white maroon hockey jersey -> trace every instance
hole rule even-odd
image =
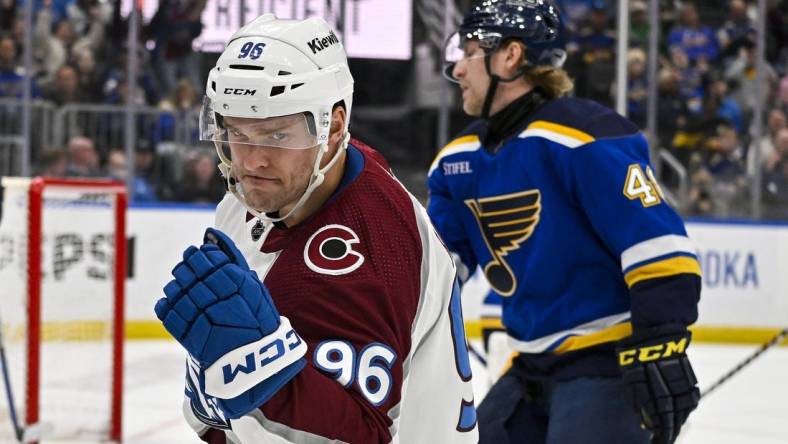
[[[340,188],[313,217],[292,228],[262,225],[229,193],[217,208],[216,227],[229,235],[267,286],[281,315],[286,317],[308,345],[307,366],[257,411],[231,423],[232,431],[211,430],[194,419],[189,408],[184,409],[191,424],[204,440],[213,443],[344,443],[461,444],[478,442],[470,369],[454,266],[450,255],[432,228],[425,210],[389,172],[387,164],[377,152],[355,140],[349,145],[346,169]]]

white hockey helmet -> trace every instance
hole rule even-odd
[[[303,203],[313,190],[322,183],[324,173],[332,166],[340,154],[340,149],[326,167],[320,169],[321,159],[326,152],[333,106],[342,100],[346,111],[345,136],[341,148],[345,148],[349,137],[348,126],[352,104],[353,82],[342,43],[323,19],[314,17],[303,20],[279,20],[272,14],[264,14],[243,27],[233,35],[208,77],[200,124],[200,139],[214,142],[221,160],[220,169],[227,180],[230,189],[257,217],[274,221],[284,219]],[[271,217],[260,213],[248,205],[239,184],[232,174],[232,164],[225,151],[228,141],[289,149],[303,149],[320,146],[310,184],[296,207],[284,217]],[[276,134],[256,140],[245,141],[233,140],[222,122],[224,116],[261,119],[275,123],[279,117],[299,133],[288,137]]]

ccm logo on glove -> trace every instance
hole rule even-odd
[[[222,366],[222,370],[225,384],[228,384],[234,381],[238,373],[250,374],[273,363],[285,354],[285,342],[281,339],[277,338],[270,342],[262,346],[260,349],[247,354],[242,362],[230,363]],[[285,334],[288,342],[287,347],[289,351],[295,351],[302,342],[294,330],[291,330]]]
[[[275,332],[256,341],[237,348],[225,354],[206,369],[206,380],[205,393],[220,398],[227,399],[235,397],[252,388],[262,380],[266,380],[301,358],[306,352],[307,347],[300,337],[292,328],[289,321],[286,317],[281,317],[281,324]]]
[[[663,344],[654,345],[622,351],[619,352],[620,366],[630,365],[636,361],[643,362],[651,362],[663,358],[667,358],[675,354],[684,354],[687,344],[687,338],[685,337],[677,341],[669,341]]]

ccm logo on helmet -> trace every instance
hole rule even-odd
[[[326,37],[321,38],[317,37],[306,43],[314,54],[332,45],[339,43],[339,40],[336,36],[332,30],[329,35]]]
[[[363,255],[353,249],[353,245],[359,244],[359,238],[355,232],[343,225],[332,224],[325,226],[313,234],[307,242],[304,251],[304,259],[307,266],[312,270],[320,274],[337,275],[344,275],[357,269],[363,264],[365,259]]]
[[[253,96],[256,94],[256,90],[252,90],[243,88],[225,88],[224,90],[224,94],[229,95],[241,95],[245,96],[249,95]]]

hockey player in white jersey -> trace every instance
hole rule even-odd
[[[207,230],[203,246],[187,248],[156,308],[157,317],[189,353],[184,415],[202,440],[212,443],[477,443],[478,437],[470,371],[454,264],[430,223],[426,212],[391,174],[385,160],[374,150],[349,136],[348,124],[352,106],[353,82],[341,42],[323,20],[314,17],[303,21],[280,20],[267,13],[244,27],[234,35],[209,75],[201,122],[203,138],[214,142],[222,160],[221,169],[230,190],[217,209],[216,228]]]

